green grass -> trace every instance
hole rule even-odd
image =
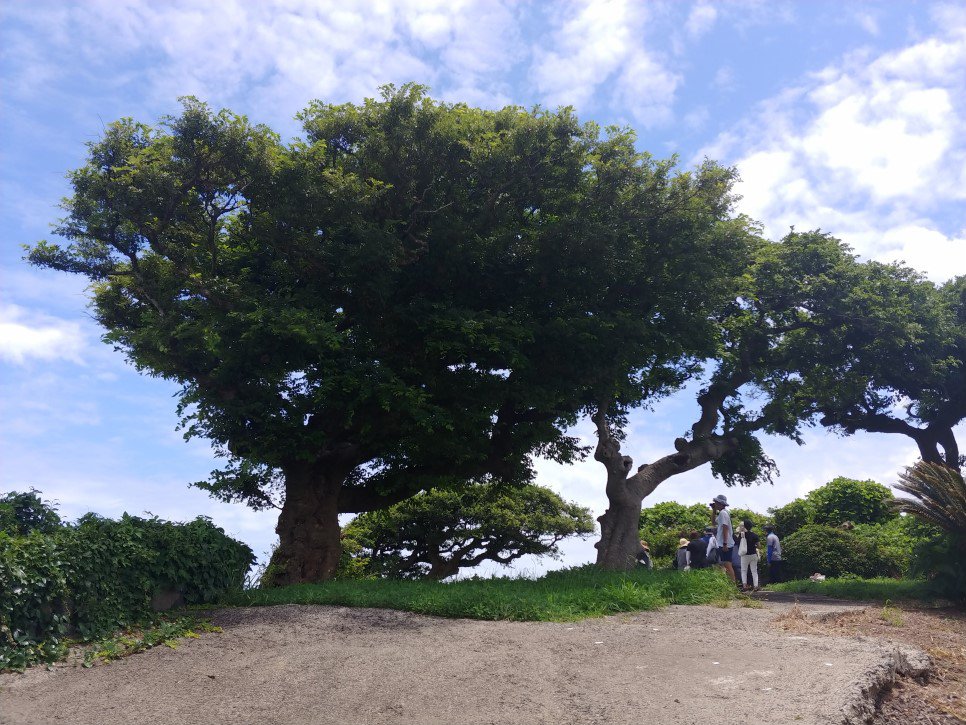
[[[652,610],[671,604],[705,604],[727,601],[736,597],[735,587],[721,572],[706,570],[683,573],[673,572],[636,571],[627,573],[600,571],[594,565],[550,573],[536,580],[518,578],[470,579],[452,582],[380,580],[346,580],[269,589],[248,590],[231,598],[228,603],[241,606],[264,606],[284,604],[315,604],[388,608],[444,617],[520,621],[570,621],[619,613]]]
[[[801,580],[769,585],[768,590],[795,593],[819,594],[837,598],[878,601],[921,600],[928,601],[935,599],[926,580],[877,578],[869,579],[846,578],[838,579],[831,578],[820,582],[814,582],[810,580]]]

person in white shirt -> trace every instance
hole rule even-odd
[[[736,582],[734,569],[732,563],[733,535],[734,533],[729,512],[726,510],[728,505],[726,496],[718,495],[712,501],[711,505],[713,519],[716,525],[716,537],[719,547],[719,562],[731,579]]]

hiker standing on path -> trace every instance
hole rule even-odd
[[[777,583],[783,581],[783,565],[781,544],[779,538],[774,532],[774,526],[770,525],[766,525],[765,530],[767,534],[766,539],[766,555],[769,568],[769,583]]]
[[[756,591],[759,587],[758,565],[759,559],[758,546],[760,538],[752,529],[754,524],[746,518],[739,529],[740,537],[739,551],[740,557],[740,571],[743,590],[749,590],[748,573],[750,568],[752,584]]]
[[[737,580],[732,562],[733,550],[733,530],[730,515],[727,510],[728,503],[725,495],[717,495],[710,504],[712,511],[712,520],[716,525],[716,538],[719,544],[719,561],[733,582]]]

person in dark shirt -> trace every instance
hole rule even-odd
[[[687,547],[690,554],[690,565],[693,569],[706,567],[706,555],[707,543],[701,539],[699,531],[691,531],[689,535],[690,540]]]
[[[752,521],[745,519],[738,530],[740,538],[738,546],[741,564],[740,563],[742,590],[749,590],[748,574],[750,570],[754,590],[758,590],[759,586],[758,563],[759,559],[758,546],[760,538],[753,530],[753,525]]]
[[[640,545],[636,557],[639,565],[653,570],[653,563],[650,556],[649,547],[646,541],[640,539]]]

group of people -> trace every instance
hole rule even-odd
[[[726,496],[718,494],[710,504],[712,525],[705,528],[704,532],[692,531],[689,537],[680,539],[674,563],[678,570],[685,571],[692,569],[719,566],[737,583],[736,568],[740,573],[740,585],[743,590],[757,590],[759,586],[759,570],[761,538],[754,530],[754,523],[747,519],[739,523],[737,529],[732,523]],[[770,583],[782,581],[782,554],[781,543],[772,526],[768,525],[765,529],[765,552]],[[653,567],[647,543],[643,540],[637,558],[644,566]]]

